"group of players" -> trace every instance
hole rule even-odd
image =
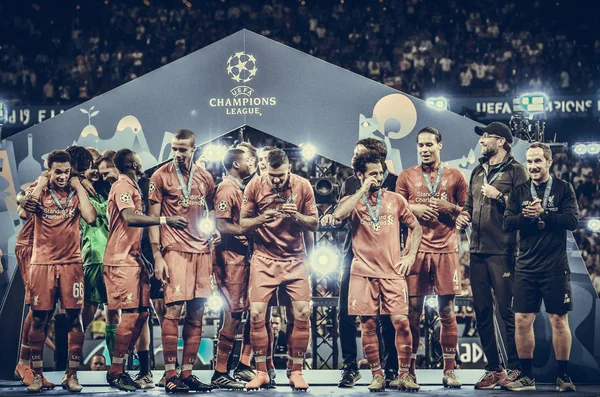
[[[69,318],[69,365],[61,386],[74,393],[82,389],[77,377],[85,330],[99,303],[108,303],[107,342],[113,360],[106,379],[112,387],[128,391],[155,386],[148,365],[148,312],[151,305],[150,277],[164,292],[164,306],[154,301],[160,319],[165,367],[164,386],[167,392],[209,391],[214,388],[254,390],[275,385],[269,311],[278,302],[288,308],[288,379],[293,390],[309,389],[301,371],[310,336],[309,314],[311,297],[307,253],[313,245],[312,234],[320,225],[338,227],[347,221],[351,244],[342,282],[341,312],[361,319],[363,351],[374,376],[368,390],[381,391],[388,387],[412,391],[419,390],[415,370],[423,298],[434,290],[439,300],[444,360],[443,385],[451,388],[462,386],[454,371],[458,336],[453,296],[461,291],[461,271],[458,258],[457,229],[473,224],[472,252],[491,273],[498,274],[497,254],[479,249],[487,243],[473,240],[486,226],[499,230],[503,216],[507,244],[517,239],[514,230],[521,230],[521,251],[515,267],[516,250],[502,253],[514,259],[503,277],[520,285],[513,304],[517,313],[517,366],[506,373],[502,367],[489,367],[475,388],[489,389],[499,385],[511,390],[535,390],[531,364],[533,352],[533,317],[543,297],[561,348],[555,348],[559,365],[558,387],[575,389],[565,370],[571,343],[564,347],[566,314],[571,307],[568,265],[562,263],[566,229],[576,228],[577,206],[569,201],[570,185],[548,177],[552,154],[545,144],[533,144],[526,153],[531,179],[516,177],[527,172],[510,154],[511,130],[498,122],[477,131],[484,154],[468,184],[460,171],[441,161],[442,138],[439,131],[428,126],[417,134],[417,147],[422,164],[403,171],[398,177],[387,171],[385,145],[374,138],[358,141],[352,161],[354,175],[345,182],[343,196],[332,214],[319,217],[310,181],[292,173],[289,160],[283,150],[268,146],[259,153],[248,143],[226,151],[222,162],[227,174],[216,188],[211,174],[193,159],[197,144],[190,130],[178,130],[172,141],[173,159],[155,171],[145,192],[138,183],[143,174],[140,158],[129,148],[102,155],[78,146],[49,154],[46,171],[19,199],[19,214],[26,221],[17,241],[16,252],[32,310],[25,321],[20,359],[15,372],[31,392],[54,387],[43,376],[43,350],[48,321],[58,297]],[[191,374],[201,338],[205,302],[217,284],[226,304],[217,346],[216,368],[209,386]],[[232,377],[226,367],[244,311],[248,311],[240,362]],[[385,339],[385,367],[394,360],[397,371],[390,380],[379,357],[378,320],[394,334]],[[134,381],[123,368],[126,356],[136,346],[142,370]],[[180,374],[177,368],[178,327],[184,304],[183,355]],[[352,386],[361,376],[351,365],[345,366],[341,386]],[[142,254],[143,229],[147,227],[153,265]],[[539,258],[540,241],[554,243],[552,257]],[[499,224],[479,225],[494,216],[489,207],[502,212]],[[549,290],[564,289],[566,301],[560,306]],[[500,287],[493,277],[483,283],[498,296]],[[401,224],[409,227],[406,247],[401,247]],[[478,320],[485,325],[487,312],[477,310],[478,296],[474,296]],[[94,179],[110,186],[95,189]],[[493,365],[493,348],[484,351]],[[496,342],[482,339],[483,348]],[[252,354],[257,371],[249,366]],[[537,199],[541,185],[544,199]],[[545,278],[538,278],[540,267]]]

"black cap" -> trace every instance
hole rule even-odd
[[[481,127],[477,126],[474,128],[476,133],[481,136],[485,132],[505,138],[508,143],[513,144],[513,137],[509,127],[503,123],[499,122],[493,122],[485,126]]]

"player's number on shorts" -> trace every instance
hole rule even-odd
[[[458,273],[456,269],[454,272],[453,280],[454,284],[458,284]]]
[[[84,294],[84,287],[82,282],[75,282],[73,285],[73,297],[77,299],[82,298]]]

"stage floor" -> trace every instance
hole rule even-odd
[[[486,397],[505,396],[510,393],[499,389],[488,391],[474,390],[473,385],[484,372],[480,370],[457,370],[457,374],[463,382],[463,389],[444,389],[441,385],[442,370],[417,370],[417,376],[421,386],[420,395],[443,395],[468,396],[482,395]],[[340,374],[338,370],[326,370],[310,371],[306,370],[305,378],[311,386],[307,392],[311,395],[337,396],[348,395],[368,395],[373,396],[366,388],[371,379],[370,371],[366,370],[361,371],[362,378],[354,388],[342,389],[337,387],[337,382]],[[83,371],[79,373],[80,382],[85,387],[80,394],[110,396],[127,394],[107,387],[105,382],[105,372],[97,372]],[[32,395],[17,381],[0,381],[0,396],[15,397],[25,395]],[[280,384],[276,389],[252,392],[252,394],[265,395],[288,395],[294,392],[288,387],[285,371],[278,369],[276,381]],[[578,385],[578,392],[569,395],[600,397],[600,385]],[[557,393],[553,384],[537,384],[537,392],[527,392],[526,396],[539,396]],[[54,383],[59,384],[63,374],[62,372],[46,372],[45,377]],[[139,390],[135,393],[142,393],[146,396],[165,395],[164,388],[157,388],[144,391]],[[213,371],[194,371],[201,381],[209,383]],[[44,390],[43,395],[72,395],[58,386],[55,390]],[[245,393],[220,390],[214,390],[210,395],[228,396]],[[389,390],[379,395],[387,395],[393,393],[399,393],[395,390]],[[158,382],[162,373],[155,371],[155,381]]]

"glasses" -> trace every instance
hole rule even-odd
[[[486,132],[485,132],[480,136],[485,139],[490,138],[502,139],[503,137],[497,135],[489,134]]]

